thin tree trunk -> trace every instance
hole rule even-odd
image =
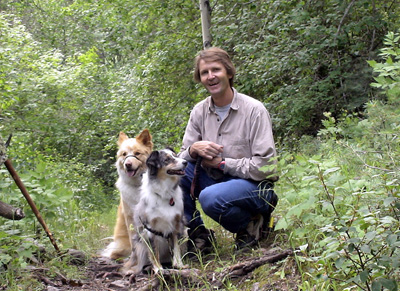
[[[203,46],[203,50],[204,49],[211,47],[212,38],[211,35],[210,31],[211,21],[211,9],[210,4],[208,0],[200,0],[201,21],[202,25]]]

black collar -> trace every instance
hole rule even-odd
[[[144,228],[155,235],[162,237],[166,239],[169,239],[171,237],[172,233],[169,233],[167,236],[163,234],[163,233],[152,229],[145,224],[139,216],[139,218],[140,220],[143,225]]]

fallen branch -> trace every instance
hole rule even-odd
[[[0,202],[0,216],[1,216],[8,219],[15,220],[20,220],[25,217],[25,215],[22,209],[18,208],[16,208],[8,204],[1,201]]]
[[[293,250],[285,250],[278,253],[262,256],[263,257],[252,258],[245,261],[226,268],[220,274],[216,275],[213,281],[213,286],[217,288],[221,288],[226,280],[237,279],[246,275],[250,273],[259,267],[268,263],[271,264],[284,259],[289,256],[293,255]]]
[[[137,290],[144,291],[158,289],[164,285],[173,286],[177,281],[180,284],[193,286],[197,285],[198,287],[203,286],[207,282],[211,283],[212,286],[217,289],[223,287],[226,280],[235,279],[246,276],[257,268],[268,263],[271,264],[284,259],[289,256],[293,255],[293,250],[285,250],[278,253],[268,254],[261,257],[252,258],[245,261],[226,268],[222,272],[217,274],[208,275],[209,279],[205,278],[206,275],[199,270],[195,269],[165,269],[160,271],[160,273]]]
[[[60,251],[54,239],[45,222],[35,204],[28,192],[24,186],[18,175],[14,169],[10,160],[8,158],[4,163],[9,172],[13,178],[16,184],[17,185],[33,211],[39,222],[42,226],[50,240],[57,252],[58,254]]]
[[[274,263],[294,254],[292,250],[285,250],[283,252],[271,255],[248,260],[249,261],[242,262],[227,268],[222,275],[223,281],[227,278],[233,279],[244,276],[253,271],[257,268],[268,263]]]

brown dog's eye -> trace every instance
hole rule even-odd
[[[124,158],[127,154],[127,152],[122,152],[122,156],[124,156]]]
[[[139,152],[135,152],[134,155],[137,156],[138,156],[142,154]]]

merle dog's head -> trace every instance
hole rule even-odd
[[[165,178],[169,176],[184,176],[184,171],[187,165],[187,161],[181,158],[177,157],[176,153],[170,148],[167,148],[162,150],[157,151],[153,151],[148,158],[146,162],[148,169],[150,177]]]

